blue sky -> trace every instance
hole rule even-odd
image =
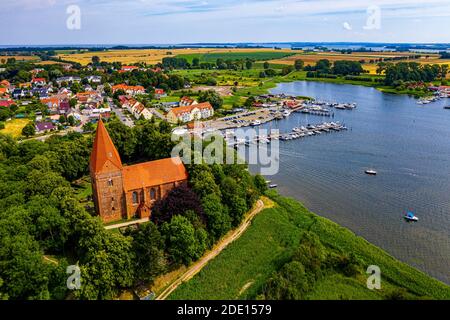
[[[450,42],[450,0],[236,0],[0,0],[0,45],[73,44],[148,44],[210,42],[281,42],[285,41],[316,42]],[[69,16],[66,11],[69,5],[77,5],[81,13],[81,29],[69,30],[66,23]],[[379,28],[363,28],[371,21],[368,8],[379,8]]]

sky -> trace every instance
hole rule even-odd
[[[246,42],[317,42],[450,43],[450,0],[183,0],[0,0],[0,45],[45,45],[110,44],[158,44]]]

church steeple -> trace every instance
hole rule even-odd
[[[106,172],[114,170],[122,170],[122,163],[119,154],[112,141],[101,119],[99,119],[92,151],[90,158],[90,169],[91,173],[97,173]]]

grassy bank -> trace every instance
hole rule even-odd
[[[364,268],[370,265],[377,265],[381,268],[382,290],[370,290],[366,288],[367,275],[362,271],[354,276],[345,276],[339,273],[328,272],[317,282],[307,296],[308,299],[384,299],[392,297],[393,293],[401,290],[406,298],[415,299],[419,298],[450,299],[450,287],[397,260],[379,248],[358,237],[348,230],[326,219],[313,214],[296,201],[271,193],[271,198],[278,204],[273,208],[267,209],[258,215],[245,233],[205,267],[202,271],[189,281],[181,285],[169,298],[174,299],[250,299],[257,298],[268,279],[286,263],[290,261],[303,233],[307,230],[317,235],[326,249],[327,255],[346,254],[353,253]]]

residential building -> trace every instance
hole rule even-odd
[[[214,109],[208,101],[203,103],[199,103],[188,106],[183,106],[171,109],[167,114],[166,118],[170,123],[187,122],[204,119],[208,118],[214,115]]]

